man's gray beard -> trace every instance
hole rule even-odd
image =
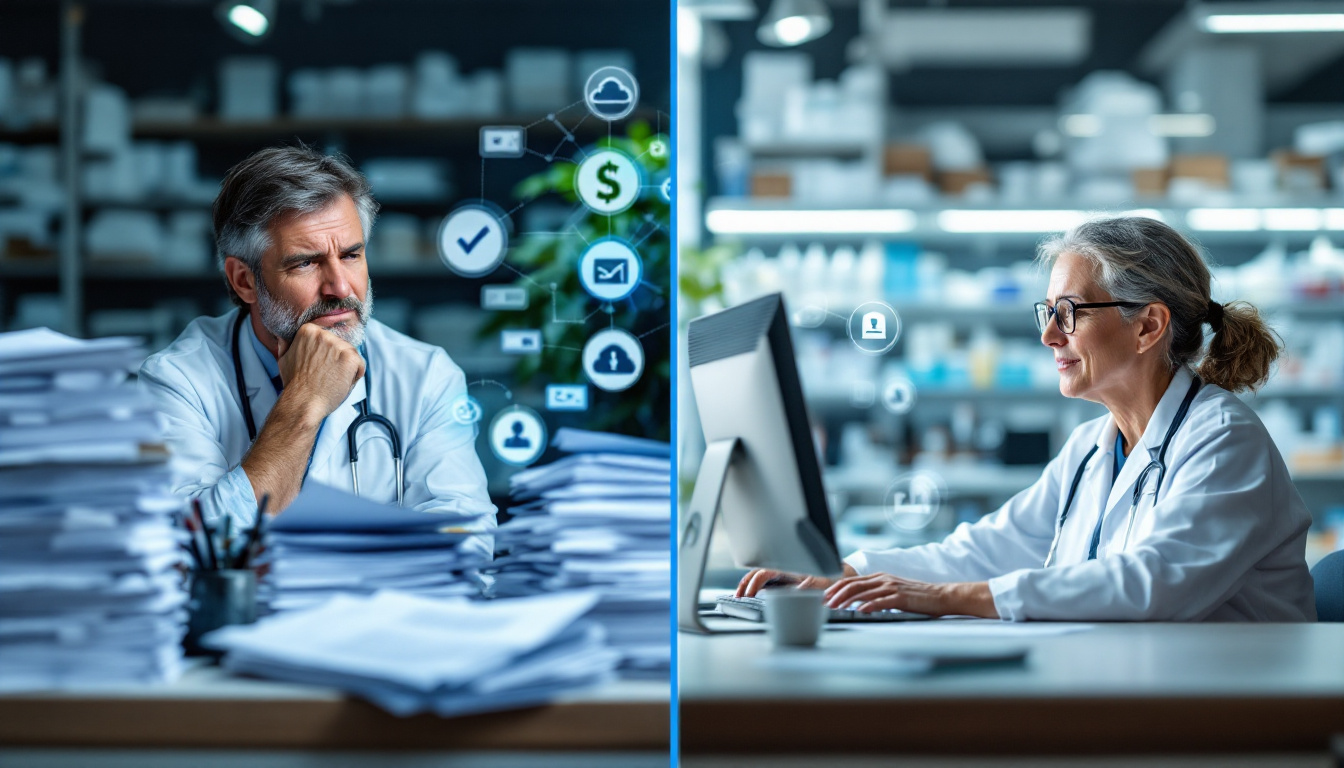
[[[351,309],[357,313],[357,320],[352,324],[348,321],[326,329],[357,348],[364,342],[367,324],[372,314],[374,296],[371,279],[368,284],[366,299],[362,302],[354,295],[338,300],[320,300],[302,312],[269,294],[261,275],[257,275],[257,296],[262,325],[272,334],[288,343],[292,342],[300,327],[316,318],[338,309]]]

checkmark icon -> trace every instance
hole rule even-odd
[[[470,254],[475,247],[484,239],[489,232],[489,227],[482,227],[474,237],[469,242],[460,237],[456,239],[458,244],[466,254]]]

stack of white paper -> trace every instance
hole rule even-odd
[[[597,595],[582,593],[482,602],[459,599],[428,599],[389,590],[369,596],[340,595],[318,607],[271,616],[253,625],[228,627],[205,636],[203,644],[227,651],[222,665],[237,673],[340,688],[366,698],[399,716],[429,711],[448,716],[535,705],[549,701],[558,694],[611,680],[620,656],[605,644],[601,625],[580,618],[596,604]]]
[[[670,448],[665,442],[561,428],[553,441],[558,449],[573,454],[551,464],[519,472],[510,480],[516,504],[508,510],[514,518],[501,526],[496,536],[496,559],[488,570],[494,580],[492,595],[503,597],[571,589],[597,589],[603,598],[590,615],[606,627],[611,644],[623,654],[622,673],[627,676],[665,676],[670,666]]]
[[[170,494],[172,476],[153,402],[126,379],[145,354],[134,339],[76,340],[46,329],[0,334],[0,692],[165,681],[179,673],[186,597],[180,572],[182,538],[171,519],[182,503]]]
[[[259,588],[259,599],[271,611],[312,607],[340,593],[368,594],[381,589],[398,589],[424,596],[474,596],[480,591],[476,571],[489,560],[460,545],[474,533],[480,533],[484,519],[384,505],[315,482],[307,482],[294,502],[270,523],[265,540],[269,569]]]

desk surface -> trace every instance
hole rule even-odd
[[[941,626],[875,625],[826,631],[819,646],[823,652],[868,655],[894,651],[1027,647],[1030,654],[1025,664],[938,671],[918,678],[849,671],[793,671],[763,665],[761,657],[772,652],[763,634],[679,635],[681,739],[683,753],[835,751],[1083,753],[1273,750],[1325,750],[1332,734],[1344,734],[1344,624],[1251,625],[1173,624],[1098,625],[1082,633],[1009,639],[969,639],[957,636],[958,622],[937,622]]]
[[[426,715],[399,719],[362,700],[350,698],[337,690],[233,677],[215,667],[192,667],[173,685],[107,688],[95,690],[0,696],[0,745],[23,746],[275,749],[460,750],[585,750],[667,751],[668,747],[670,686],[665,683],[622,682],[571,694],[547,706],[447,719]]]

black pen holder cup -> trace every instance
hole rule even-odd
[[[257,606],[256,597],[257,587],[256,572],[249,570],[225,570],[221,571],[198,571],[193,574],[190,593],[188,631],[183,644],[188,656],[204,655],[218,657],[220,653],[200,646],[199,641],[204,634],[228,625],[249,624],[255,622],[257,617]]]

